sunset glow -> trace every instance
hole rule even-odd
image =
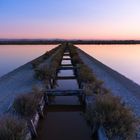
[[[140,28],[138,28],[140,24],[140,7],[139,9],[140,1],[138,0],[116,0],[118,1],[110,0],[93,0],[95,1],[89,0],[85,1],[77,0],[60,0],[62,1],[54,0],[40,0],[42,1],[34,0],[27,1],[27,0],[22,1],[16,0],[0,0],[0,38],[52,38],[75,39],[140,39]]]

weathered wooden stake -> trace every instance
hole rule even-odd
[[[44,92],[44,100],[46,105],[48,105],[49,102],[47,94]]]
[[[43,110],[42,110],[40,105],[39,104],[37,110],[40,117],[43,118],[44,118],[44,115]]]
[[[32,118],[30,121],[29,119],[28,126],[30,131],[33,138],[37,137],[37,132],[34,124]]]

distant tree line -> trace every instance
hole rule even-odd
[[[52,40],[40,39],[10,39],[6,40],[7,39],[3,40],[0,40],[0,45],[39,45],[43,44],[41,45],[52,44],[60,44],[65,43],[80,44],[140,44],[140,40],[70,40],[56,39]]]

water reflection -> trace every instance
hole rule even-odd
[[[70,53],[68,52],[64,52],[64,55],[70,55]]]
[[[50,111],[49,113],[49,109],[48,107],[47,113],[47,117],[44,119],[42,121],[39,127],[38,140],[59,140],[92,140],[91,135],[90,129],[87,124],[82,115],[82,112],[80,111],[74,112],[76,111],[58,111],[54,112]]]
[[[63,56],[63,59],[70,59],[70,56]]]
[[[78,89],[78,85],[77,80],[73,79],[68,79],[70,80],[57,80],[57,83],[58,87],[57,85],[56,89],[69,90],[73,90]]]
[[[47,51],[48,51],[57,46],[58,45],[0,45],[0,76],[1,76],[7,73],[24,64],[38,57],[43,54]]]
[[[93,57],[97,59],[110,67],[124,75],[134,81],[140,84],[140,73],[139,75],[140,67],[140,62],[139,64],[140,58],[140,45],[78,45],[79,48],[86,52]]]
[[[46,117],[45,122],[42,123],[41,128],[39,128],[40,132],[38,138],[39,136],[39,140],[54,140],[58,139],[63,140],[91,140],[90,134],[90,129],[86,123],[83,116],[81,114],[83,110],[81,106],[80,107],[80,102],[77,96],[49,96],[50,100],[52,98],[51,103],[49,100],[49,105],[47,108],[47,119]],[[57,80],[57,85],[56,89],[63,90],[73,90],[78,89],[78,86],[77,79],[71,79],[63,80],[65,79],[61,80]],[[74,75],[73,70],[64,70],[60,69],[58,75],[56,76],[65,76],[65,77]],[[62,60],[61,64],[63,65],[66,64],[71,64],[71,61],[69,60]]]
[[[52,105],[56,105],[54,104],[59,105],[80,105],[79,99],[75,96],[55,96],[54,99],[49,103]]]
[[[71,65],[71,63],[72,65],[71,60],[62,60],[61,65]]]
[[[59,70],[58,76],[74,76],[74,74],[73,70]]]

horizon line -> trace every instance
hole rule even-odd
[[[140,39],[79,39],[81,38],[77,39],[71,39],[57,38],[0,38],[0,41],[5,40],[3,41],[10,40],[56,40],[71,41],[140,41]]]

